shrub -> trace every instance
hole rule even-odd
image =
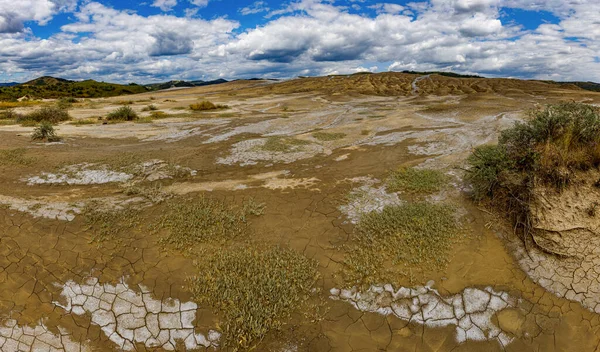
[[[17,122],[26,124],[29,123],[39,123],[44,121],[53,124],[57,124],[61,122],[70,120],[70,116],[66,110],[55,107],[45,107],[38,110],[36,110],[28,114],[21,116],[17,119]]]
[[[269,331],[281,328],[289,319],[292,313],[300,312],[304,308],[309,312],[307,305],[319,276],[317,269],[319,263],[292,250],[275,248],[271,249],[262,249],[247,246],[240,248],[235,248],[200,253],[198,267],[200,274],[188,280],[191,292],[198,303],[213,307],[225,320],[222,324],[224,329],[221,343],[227,350],[252,349]]]
[[[1,111],[0,112],[0,119],[7,120],[16,120],[23,117],[22,116],[22,115],[14,111],[14,109],[7,109],[9,110]]]
[[[61,109],[66,109],[71,108],[73,104],[78,102],[78,100],[72,97],[67,97],[69,98],[63,98],[59,99],[56,103],[57,107]]]
[[[39,126],[35,128],[33,133],[31,139],[35,141],[39,141],[56,142],[62,140],[56,133],[52,124],[44,120]]]
[[[123,106],[112,112],[107,115],[107,120],[112,121],[132,121],[137,119],[138,117],[137,113],[130,107],[128,106]]]
[[[152,104],[150,105],[149,105],[143,108],[142,111],[154,111],[158,110],[158,106],[157,108],[156,106]]]
[[[549,106],[541,110],[531,112],[529,120],[502,132],[497,146],[477,147],[468,159],[469,166],[466,176],[473,188],[473,197],[477,200],[489,199],[495,205],[500,207],[510,217],[516,228],[521,229],[524,235],[530,234],[532,221],[530,204],[536,185],[541,184],[553,186],[559,191],[568,186],[572,179],[574,172],[596,167],[600,164],[600,111],[597,107],[578,103],[563,103]]]
[[[402,167],[390,173],[386,182],[388,192],[398,192],[402,191],[414,193],[432,193],[441,190],[448,179],[442,172],[436,170],[424,169],[418,169]]]
[[[190,105],[190,109],[194,111],[205,111],[210,110],[225,109],[229,107],[225,105],[217,105],[209,101],[201,101],[201,102],[193,104]]]

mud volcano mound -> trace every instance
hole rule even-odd
[[[600,311],[600,283],[598,279],[600,260],[600,128],[600,108],[575,102],[548,106],[542,110],[531,112],[529,120],[503,132],[500,137],[498,145],[478,147],[470,157],[467,178],[473,186],[473,196],[478,200],[485,201],[508,216],[524,244],[524,248],[516,248],[515,252],[523,268],[535,281],[561,297],[580,302],[590,310]]]

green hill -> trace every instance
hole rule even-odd
[[[93,81],[95,80],[75,81],[71,81],[63,79],[45,76],[25,83],[10,87],[0,87],[0,100],[12,100],[27,96],[33,99],[46,99],[66,97],[83,98],[89,98],[108,97],[132,94],[143,93],[149,91],[145,87],[135,84],[124,85]]]

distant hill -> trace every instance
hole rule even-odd
[[[575,85],[583,89],[590,91],[600,92],[600,85],[599,83],[591,82],[579,82],[575,81],[577,82],[559,82],[559,84],[570,84]]]
[[[410,74],[429,75],[435,74],[447,77],[458,78],[484,78],[484,77],[476,75],[470,75],[460,74],[452,72],[434,71],[412,71],[404,70],[406,71],[402,71],[402,73]]]
[[[189,87],[196,87],[212,85],[218,84],[227,83],[228,81],[224,79],[216,79],[218,80],[208,81],[199,80],[189,81],[172,81],[161,83],[148,84],[144,85],[147,89],[152,90],[161,90],[174,88]]]
[[[10,87],[18,85],[20,83],[14,82],[8,82],[6,83],[0,83],[0,87]]]
[[[128,85],[99,82],[93,80],[77,81],[72,81],[53,77],[45,76],[17,85],[5,87],[0,87],[0,100],[12,100],[27,96],[33,99],[46,99],[66,97],[83,98],[89,98],[108,97],[148,92],[147,88],[133,83]]]

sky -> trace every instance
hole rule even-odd
[[[338,0],[96,0],[0,0],[0,82],[22,82],[45,75],[77,80],[86,79],[122,83],[148,83],[172,80],[204,80],[260,77],[271,78],[409,70],[428,71],[449,71],[493,77],[510,77],[532,79],[600,81],[600,0],[432,0],[418,1]]]

